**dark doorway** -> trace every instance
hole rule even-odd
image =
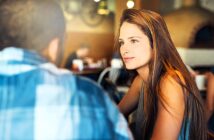
[[[194,48],[214,48],[214,26],[210,25],[208,25],[203,27],[196,33],[195,38],[193,44],[189,47]]]

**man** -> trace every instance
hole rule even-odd
[[[0,3],[0,67],[0,140],[30,140],[34,139],[51,140],[86,139],[132,139],[126,122],[116,107],[105,94],[101,88],[91,81],[83,78],[78,77],[65,70],[60,70],[50,62],[58,62],[61,57],[60,52],[62,52],[63,37],[65,32],[65,23],[62,12],[59,5],[53,0],[5,0]]]
[[[73,68],[73,61],[76,59],[80,59],[86,63],[88,64],[93,63],[93,59],[89,57],[88,58],[89,52],[89,46],[82,44],[84,45],[80,46],[80,48],[79,48],[68,56],[68,57],[65,64],[65,68],[70,69],[68,70],[72,70]]]

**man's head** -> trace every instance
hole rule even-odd
[[[81,46],[79,46],[81,47],[76,50],[76,55],[77,53],[78,58],[84,58],[88,56],[89,54],[89,46],[84,44]]]
[[[60,44],[62,45],[63,40],[65,31],[65,22],[62,10],[55,0],[3,0],[0,4],[0,50],[10,46],[32,50],[42,53],[51,45],[56,46],[52,48],[53,53],[59,52],[60,47],[57,46]]]

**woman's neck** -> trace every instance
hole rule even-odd
[[[147,66],[148,67],[143,67],[139,68],[136,70],[139,75],[142,79],[144,83],[147,83],[148,81],[149,71],[149,67]]]

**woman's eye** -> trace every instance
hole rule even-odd
[[[125,43],[123,41],[119,41],[119,45],[120,47]]]
[[[139,41],[134,39],[133,39],[132,38],[131,43],[137,43]]]

